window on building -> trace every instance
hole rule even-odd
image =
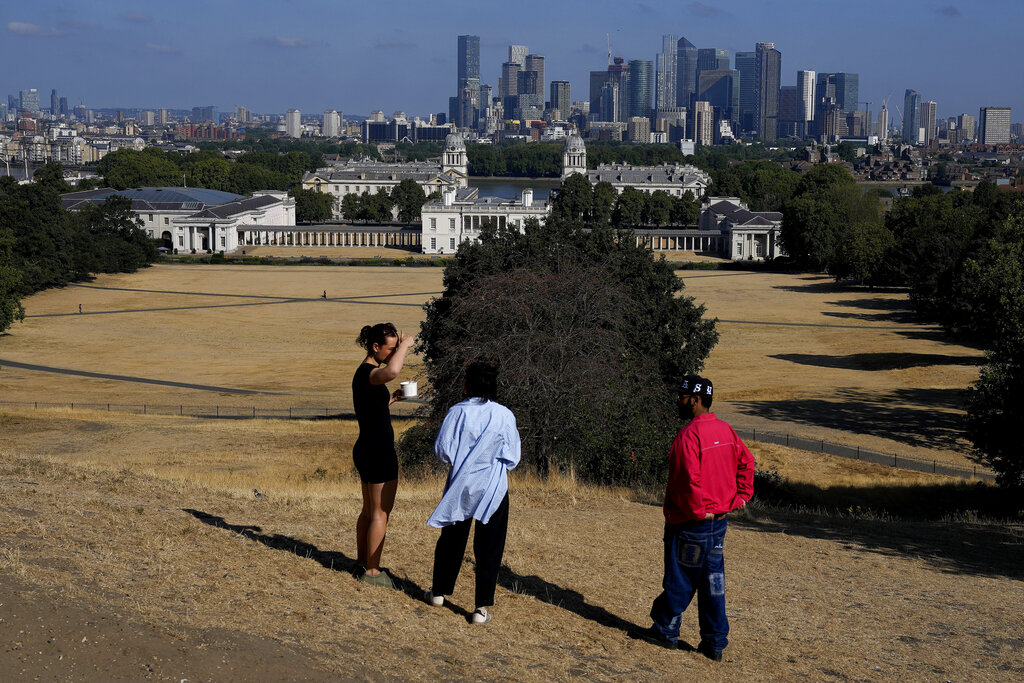
[[[149,222],[153,222],[154,215],[151,213],[149,214],[148,215],[148,220]]]
[[[456,247],[455,242],[456,241],[454,237],[450,238],[450,248],[454,251]]]
[[[456,227],[456,219],[454,218],[450,218],[449,221],[449,228],[450,232],[454,232]]]
[[[430,241],[430,246],[431,250],[436,250],[436,238],[431,238]]]
[[[430,218],[430,227],[431,231],[436,231],[436,218]]]
[[[169,217],[164,217],[164,225],[169,225]]]
[[[220,242],[221,247],[225,247],[226,246],[225,241],[225,237],[221,235]]]
[[[154,237],[154,232],[151,230],[146,232],[150,238],[152,238]]]
[[[179,247],[183,247],[183,236],[179,236],[178,239]]]

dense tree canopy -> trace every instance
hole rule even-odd
[[[699,218],[699,204],[689,190],[680,197],[673,197],[662,191],[647,193],[628,186],[619,194],[610,183],[603,181],[593,185],[580,174],[573,174],[563,182],[556,194],[552,206],[553,217],[558,221],[565,222],[577,227],[601,228],[609,226],[626,229],[664,225],[685,226],[696,224]]]
[[[326,222],[330,220],[333,216],[334,199],[333,195],[313,189],[305,189],[297,185],[289,191],[289,195],[296,199],[296,219],[298,223]]]
[[[132,272],[156,259],[156,247],[141,229],[127,199],[113,196],[102,204],[90,206],[77,213],[62,209],[59,191],[64,181],[58,170],[44,168],[35,183],[23,185],[8,181],[0,181],[0,332],[24,316],[21,298],[37,291],[83,279],[96,272]]]

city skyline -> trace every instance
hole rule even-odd
[[[112,0],[88,9],[48,2],[0,8],[1,56],[11,66],[0,80],[3,95],[37,87],[43,100],[53,87],[74,106],[188,109],[211,104],[224,111],[243,105],[251,111],[283,114],[288,108],[316,114],[332,108],[350,114],[402,110],[413,116],[446,111],[456,78],[456,36],[480,35],[480,82],[496,89],[509,44],[525,45],[546,60],[544,93],[552,80],[569,81],[573,100],[587,99],[589,72],[607,66],[606,32],[611,35],[613,54],[632,60],[654,61],[666,32],[689,39],[696,47],[751,53],[758,42],[773,42],[782,55],[781,84],[794,86],[798,69],[860,74],[860,99],[872,101],[876,113],[887,96],[890,111],[901,105],[905,89],[916,90],[924,100],[935,101],[941,119],[988,106],[1008,106],[1024,112],[1024,77],[1015,68],[1014,30],[1024,18],[1024,3],[996,0],[981,3],[917,1],[897,4],[866,0],[852,13],[848,4],[836,2],[792,2],[684,2],[668,9],[648,4],[569,0],[554,5],[528,1],[517,5],[509,22],[509,10],[453,0],[429,7],[403,2],[361,8],[358,17],[327,1],[178,3],[172,16],[158,6]]]

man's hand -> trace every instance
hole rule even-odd
[[[712,513],[707,513],[704,518],[706,520],[713,520],[715,515]]]

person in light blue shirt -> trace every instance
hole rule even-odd
[[[453,592],[465,552],[472,520],[477,520],[474,541],[476,568],[475,610],[471,616],[472,623],[486,623],[492,618],[487,608],[493,606],[498,570],[502,560],[507,532],[509,505],[507,472],[517,466],[521,456],[521,444],[513,412],[495,401],[497,386],[497,367],[492,363],[476,362],[468,366],[465,384],[466,399],[452,407],[447,414],[435,442],[435,454],[451,467],[442,498],[426,524],[442,529],[435,550],[432,587],[425,595],[427,602],[442,607],[445,597]]]

